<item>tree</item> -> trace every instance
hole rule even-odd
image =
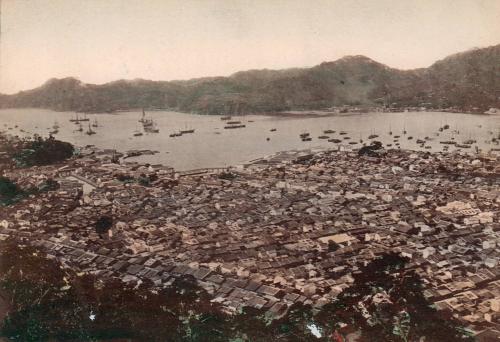
[[[339,245],[339,244],[332,240],[329,240],[328,243],[328,250],[331,252],[338,250],[340,246]]]
[[[74,148],[70,143],[57,140],[52,136],[45,139],[39,136],[37,136],[31,139],[26,139],[14,153],[13,158],[19,166],[26,167],[37,165],[45,165],[57,163],[65,160],[73,156]]]
[[[96,232],[100,235],[104,234],[111,228],[113,224],[113,220],[112,217],[106,216],[102,216],[96,221],[95,226],[95,228]]]
[[[24,193],[17,185],[9,179],[5,177],[0,177],[0,205],[9,205],[14,203],[23,197]]]
[[[316,318],[322,325],[327,333],[332,335],[338,332],[345,334],[355,331],[361,332],[362,341],[419,341],[422,337],[427,341],[472,341],[458,322],[446,313],[436,311],[423,294],[423,288],[421,278],[414,272],[405,268],[409,260],[394,253],[390,253],[372,261],[358,272],[353,274],[354,282],[350,287],[346,289],[334,300],[321,309]]]

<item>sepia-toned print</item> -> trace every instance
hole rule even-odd
[[[246,0],[0,0],[0,341],[123,341],[260,342],[275,341],[394,342],[496,341],[500,340],[500,4],[495,0],[348,1]]]

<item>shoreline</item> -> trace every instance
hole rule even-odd
[[[379,113],[387,114],[392,113],[396,114],[407,113],[434,112],[439,113],[462,114],[489,116],[500,116],[500,112],[490,113],[479,111],[432,109],[421,110],[414,107],[398,109],[385,109],[381,107],[372,107],[368,110],[361,108],[355,107],[351,110],[341,111],[329,109],[319,110],[312,109],[308,110],[290,110],[262,112],[254,112],[234,114],[212,114],[189,111],[184,111],[174,108],[156,109],[148,109],[144,108],[145,112],[174,112],[184,114],[219,117],[220,116],[231,116],[235,117],[250,116],[259,116],[282,117],[291,118],[322,117],[346,116]],[[0,108],[0,112],[6,110],[24,110],[28,109],[41,110],[48,110],[59,113],[77,113],[94,115],[109,114],[115,114],[135,112],[141,112],[143,108],[136,108],[124,109],[105,111],[89,111],[83,112],[75,110],[56,110],[51,108],[33,107],[7,107]]]

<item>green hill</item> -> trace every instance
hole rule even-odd
[[[40,87],[12,95],[0,95],[0,108],[23,107],[34,107],[58,110],[98,112],[144,108],[168,108],[174,110],[207,114],[230,114],[276,112],[290,110],[320,109],[344,105],[369,106],[377,105],[396,106],[418,106],[425,105],[437,108],[455,107],[464,110],[482,111],[492,107],[500,107],[500,45],[455,54],[435,63],[428,68],[409,70],[394,69],[363,56],[348,56],[333,62],[325,62],[314,67],[279,70],[254,70],[238,72],[228,77],[215,77],[178,81],[121,80],[101,85],[85,84],[74,78],[52,79]]]

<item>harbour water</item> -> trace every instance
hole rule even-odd
[[[370,141],[369,135],[378,135],[371,140],[382,141],[387,148],[426,150],[430,152],[442,151],[444,146],[448,146],[450,152],[458,148],[454,145],[444,145],[442,141],[454,141],[461,145],[468,140],[474,140],[470,147],[462,150],[473,153],[478,150],[486,152],[500,148],[498,141],[500,130],[500,116],[433,112],[338,114],[331,116],[273,116],[251,115],[232,117],[243,124],[245,128],[225,129],[226,123],[220,116],[197,115],[165,111],[146,112],[146,117],[153,119],[159,130],[158,134],[145,132],[140,121],[142,111],[123,112],[108,114],[88,114],[89,121],[81,122],[83,130],[77,131],[78,125],[69,121],[77,114],[73,112],[57,112],[39,109],[0,109],[0,130],[14,135],[25,136],[36,134],[48,136],[56,122],[59,127],[56,137],[61,140],[68,141],[78,146],[94,145],[100,148],[112,148],[123,152],[131,150],[153,150],[159,153],[132,158],[144,162],[165,164],[180,170],[234,165],[280,151],[315,148],[336,148],[341,145],[347,148],[357,148]],[[174,137],[169,134],[193,128],[196,132]],[[90,128],[97,134],[87,135],[86,131],[96,118],[99,126]],[[327,138],[318,139],[319,135],[341,140],[340,144],[329,142]],[[303,133],[309,133],[312,141],[304,141],[298,136]],[[416,144],[417,139],[425,140],[425,145]],[[133,135],[138,131],[144,134],[138,136]],[[334,133],[323,133],[331,129]]]

